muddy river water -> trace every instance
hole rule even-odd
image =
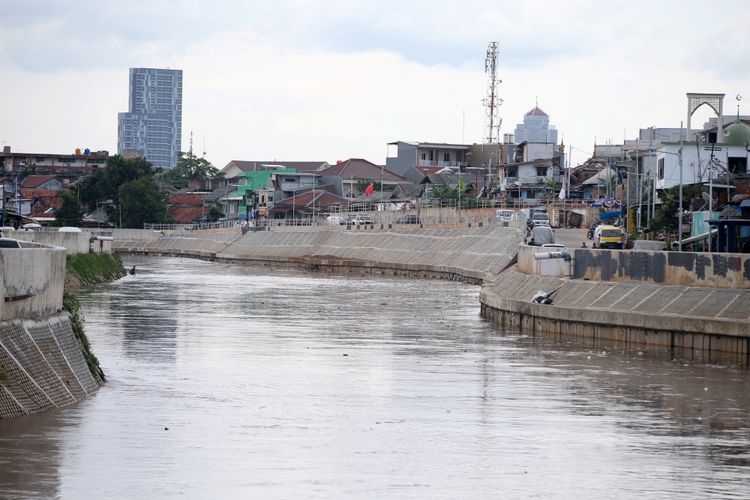
[[[126,267],[136,265],[136,275],[80,293],[87,333],[109,381],[97,394],[74,406],[0,423],[0,498],[125,499],[162,498],[211,499],[284,498],[750,498],[750,371],[734,367],[698,365],[613,350],[595,350],[498,330],[479,316],[478,287],[453,282],[321,275],[170,258],[127,258]]]

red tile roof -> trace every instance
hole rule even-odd
[[[364,159],[354,158],[342,161],[319,172],[320,175],[328,175],[339,176],[345,179],[372,179],[379,180],[382,174],[384,181],[404,182],[404,178],[377,165]]]
[[[200,206],[174,206],[169,208],[168,212],[175,223],[182,224],[190,223],[201,219],[204,214],[204,207]]]
[[[51,175],[31,175],[23,179],[22,187],[24,188],[33,189],[52,180],[56,180],[56,177]]]

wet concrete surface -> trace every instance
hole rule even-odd
[[[733,367],[686,364],[630,353],[591,350],[495,329],[479,316],[478,287],[451,282],[346,277],[244,268],[240,266],[170,258],[127,258],[126,267],[137,266],[137,274],[80,294],[88,335],[109,381],[97,394],[72,407],[0,423],[0,498],[699,498],[750,498],[750,372]]]

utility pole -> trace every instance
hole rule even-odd
[[[681,130],[680,147],[678,151],[679,169],[679,202],[678,225],[678,250],[682,252],[682,231],[683,209],[683,134]],[[681,121],[681,129],[684,127]]]

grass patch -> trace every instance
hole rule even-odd
[[[91,253],[87,254],[82,254],[68,255],[66,264],[68,271],[79,279],[83,285],[87,285],[111,281],[123,277],[126,273],[121,259],[118,254],[106,254],[108,253],[96,254]]]
[[[69,313],[72,330],[81,343],[85,360],[91,373],[95,378],[99,378],[104,381],[105,377],[98,360],[91,350],[89,342],[85,334],[83,324],[85,321],[80,312],[80,305],[78,301],[73,295],[66,292],[63,297],[63,308]]]

